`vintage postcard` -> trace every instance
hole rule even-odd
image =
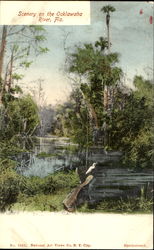
[[[153,150],[152,144],[153,130],[153,101],[154,97],[153,78],[153,24],[154,2],[149,1],[0,1],[0,8],[0,232],[0,249],[153,249]]]

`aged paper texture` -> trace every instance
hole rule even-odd
[[[1,1],[0,6],[0,28],[1,35],[3,25],[10,27],[16,25],[33,25],[45,27],[47,31],[45,46],[49,49],[49,53],[36,60],[27,70],[23,79],[23,88],[26,92],[26,82],[28,88],[32,90],[34,80],[45,78],[45,84],[44,85],[45,101],[47,105],[54,105],[61,104],[66,101],[72,88],[63,73],[67,50],[83,43],[94,43],[100,36],[107,37],[107,32],[105,22],[105,17],[100,10],[104,5],[113,5],[116,9],[115,13],[111,14],[111,28],[110,32],[111,46],[111,51],[115,52],[118,51],[120,55],[120,66],[125,73],[125,80],[127,85],[131,87],[134,75],[142,75],[150,77],[153,60],[153,39],[152,35],[153,29],[153,2],[144,1],[140,2],[135,1],[131,2],[127,1]],[[0,249],[12,249],[16,248],[21,249],[83,249],[152,249],[153,243],[153,213],[129,213],[125,212],[109,213],[105,212],[99,213],[68,212],[64,210],[60,212],[56,211],[17,211],[15,206],[14,210],[6,211],[0,214]],[[29,172],[29,177],[38,171],[41,171],[43,178],[48,170],[45,166],[44,170],[36,170]],[[81,81],[86,79],[81,76]]]

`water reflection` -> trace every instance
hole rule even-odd
[[[44,177],[55,172],[64,169],[62,170],[69,169],[75,169],[76,167],[80,162],[81,161],[78,150],[78,145],[76,144],[71,143],[69,139],[67,138],[56,138],[58,137],[43,138],[39,137],[41,138],[35,138],[31,144],[32,145],[33,143],[33,148],[31,153],[26,153],[20,154],[17,159],[19,163],[17,167],[17,172],[25,176],[35,176]]]

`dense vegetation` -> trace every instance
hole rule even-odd
[[[9,206],[16,201],[18,195],[23,189],[24,178],[16,173],[15,168],[17,163],[11,159],[14,154],[27,150],[24,146],[24,138],[34,135],[36,130],[40,123],[39,109],[31,95],[24,93],[19,84],[24,75],[18,73],[22,69],[23,71],[29,68],[32,63],[31,57],[37,56],[48,51],[48,49],[41,47],[41,43],[45,40],[45,29],[41,26],[4,26],[2,28],[2,34],[0,48],[0,170],[1,174],[0,179],[0,210],[3,211]],[[25,36],[27,36],[27,40],[25,40]]]
[[[3,161],[0,165],[1,170],[0,183],[0,211],[6,211],[7,209],[12,210],[10,209],[17,210],[37,210],[46,211],[44,210],[52,211],[56,210],[57,211],[62,210],[63,208],[62,202],[66,196],[71,190],[73,188],[77,186],[79,182],[79,178],[74,171],[70,171],[69,173],[61,172],[53,174],[43,178],[37,177],[25,177],[16,173],[14,169],[15,164],[13,162]]]
[[[64,136],[70,136],[74,142],[78,143],[82,146],[98,145],[108,150],[119,150],[125,153],[124,162],[127,165],[145,167],[152,167],[152,128],[153,100],[154,94],[152,81],[144,79],[142,76],[135,76],[133,82],[134,86],[134,90],[127,87],[124,83],[123,73],[121,69],[116,66],[119,58],[118,53],[112,53],[108,54],[105,52],[106,48],[106,40],[102,38],[94,44],[85,44],[81,47],[77,47],[74,53],[71,53],[68,57],[68,70],[70,75],[76,77],[76,83],[68,101],[62,105],[57,106],[57,122],[55,130],[56,134]],[[107,86],[107,91],[105,90],[105,86]]]
[[[73,81],[72,90],[68,99],[65,103],[58,105],[54,109],[50,106],[41,106],[37,105],[32,95],[23,93],[19,83],[24,76],[18,73],[18,69],[28,69],[32,63],[30,55],[37,56],[49,50],[40,45],[45,39],[45,29],[41,26],[4,26],[2,30],[2,37],[0,49],[0,142],[0,211],[4,211],[12,207],[12,209],[47,210],[51,211],[62,209],[62,202],[68,192],[79,183],[79,179],[73,170],[68,173],[60,172],[43,178],[35,177],[24,177],[15,171],[16,162],[12,160],[12,156],[16,153],[26,150],[25,146],[20,142],[25,138],[35,135],[43,135],[50,133],[60,136],[69,137],[82,148],[86,148],[92,146],[98,146],[107,150],[115,150],[122,151],[124,154],[122,165],[128,167],[140,167],[145,168],[152,167],[152,132],[153,101],[154,96],[152,79],[145,80],[143,76],[135,75],[133,81],[134,88],[133,90],[126,86],[124,80],[124,74],[122,70],[118,65],[120,57],[119,53],[112,53],[110,49],[111,45],[109,39],[109,13],[116,10],[108,7],[101,10],[107,13],[106,18],[108,33],[108,39],[102,37],[94,43],[84,44],[80,46],[76,46],[74,50],[67,55],[67,65],[66,70],[69,77]],[[139,199],[131,201],[105,201],[94,208],[98,211],[106,210],[115,211],[151,211],[151,201],[147,201],[142,195]],[[93,211],[93,209],[86,204],[79,209],[79,211]],[[25,34],[29,37],[23,46],[19,46]],[[39,156],[46,157],[43,151]],[[42,90],[40,85],[40,97]],[[8,45],[10,40],[12,45]]]

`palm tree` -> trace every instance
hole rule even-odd
[[[113,6],[109,5],[105,6],[100,10],[103,11],[106,15],[106,20],[107,32],[108,46],[108,51],[110,54],[110,44],[111,46],[110,41],[110,12],[114,12],[116,10]]]
[[[107,48],[108,48],[108,40],[104,39],[106,38],[100,37],[98,41],[95,42],[95,47],[100,47],[100,50],[103,51]]]
[[[110,12],[114,12],[116,10],[113,6],[109,5],[105,5],[107,6],[102,7],[101,11],[103,11],[106,15],[106,19],[107,33],[108,49],[108,53],[110,53],[110,45],[111,47],[110,38]],[[105,85],[104,88],[104,111],[108,112],[108,101],[109,101],[108,99],[110,98],[109,93],[110,92],[108,88],[109,87]],[[108,144],[108,140],[107,125],[105,121],[103,125],[104,135],[104,146],[105,148]]]

